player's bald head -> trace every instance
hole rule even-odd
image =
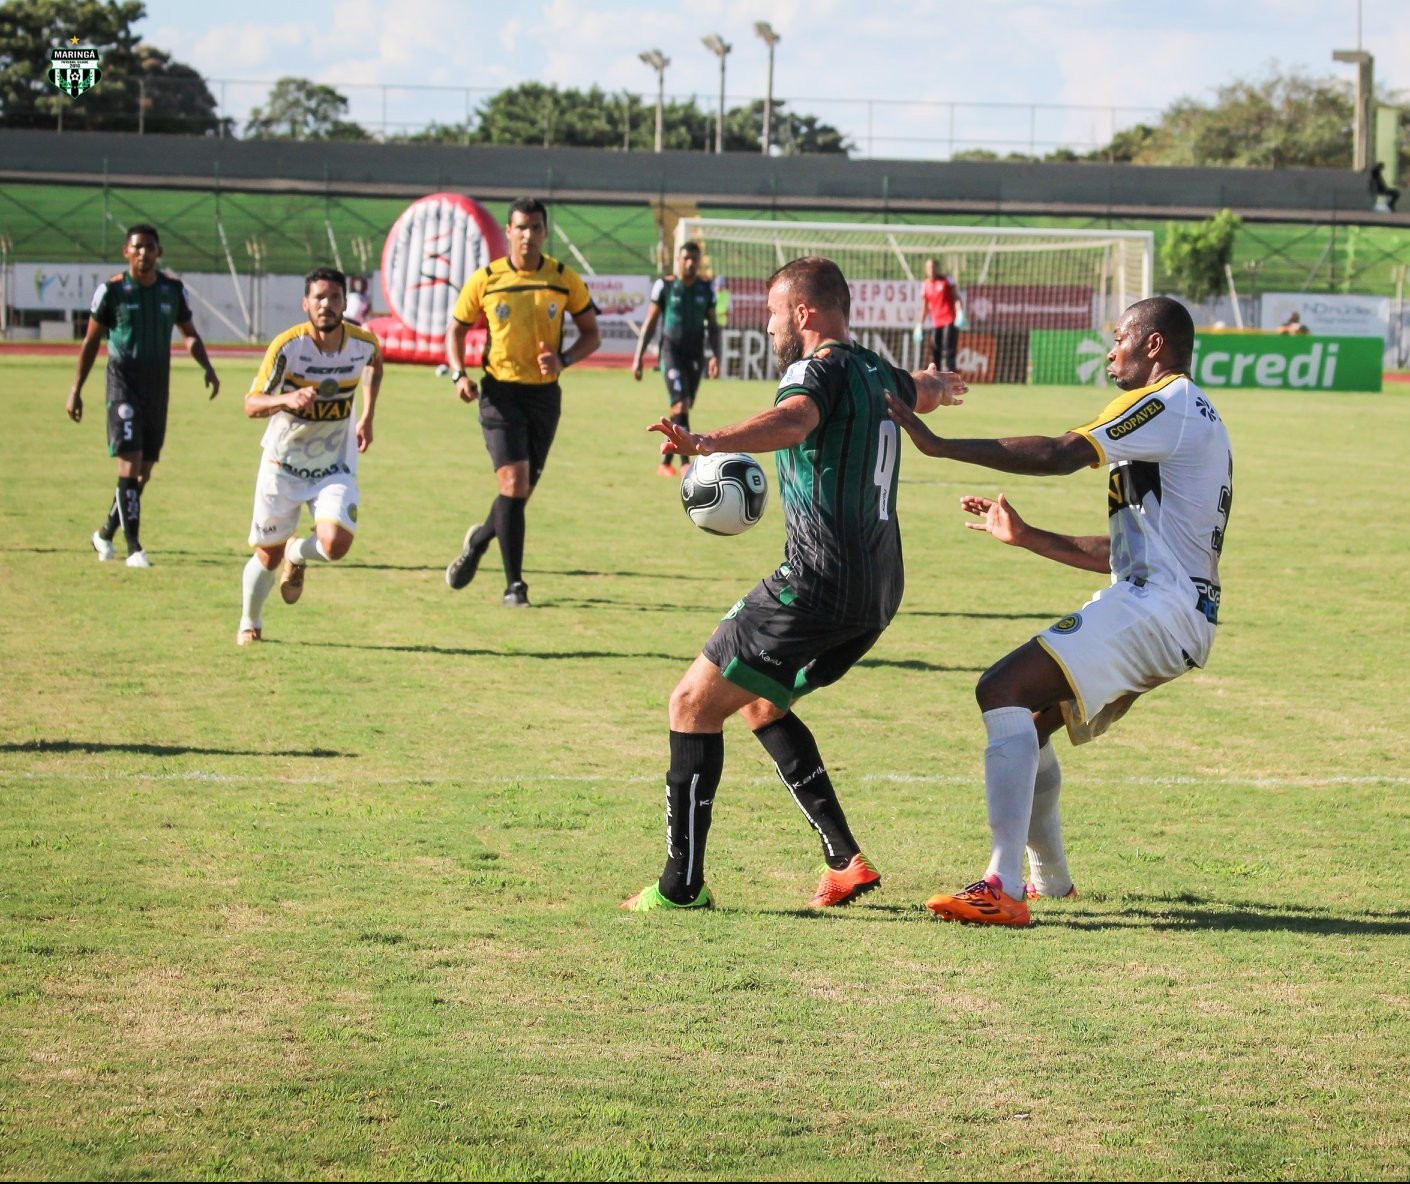
[[[840,267],[832,260],[818,256],[808,256],[793,260],[777,270],[768,280],[768,291],[772,294],[781,287],[791,303],[802,303],[823,312],[838,312],[846,321],[850,316],[850,290]]]
[[[1165,362],[1171,369],[1188,371],[1193,353],[1195,332],[1192,316],[1182,303],[1167,297],[1152,297],[1135,303],[1126,310],[1122,318],[1129,336],[1142,343],[1153,333],[1160,334],[1164,342]]]

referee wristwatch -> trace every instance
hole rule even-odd
[[[462,378],[468,376],[468,371],[461,369],[458,369],[449,371],[448,377],[453,383],[457,382]]]

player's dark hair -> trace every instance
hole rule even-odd
[[[346,276],[342,271],[328,267],[319,267],[308,273],[305,278],[305,295],[307,295],[315,283],[320,282],[337,283],[346,295],[348,289]]]
[[[832,260],[818,256],[807,256],[793,260],[777,270],[769,278],[767,286],[770,292],[779,284],[786,284],[792,296],[821,310],[839,311],[845,319],[850,317],[850,290],[840,267]]]
[[[1140,301],[1127,308],[1142,341],[1153,332],[1160,332],[1171,352],[1170,364],[1179,369],[1188,370],[1192,358],[1195,333],[1193,318],[1185,306],[1172,298],[1160,296]]]
[[[149,235],[160,246],[160,237],[156,227],[146,223],[139,223],[131,226],[126,230],[124,242],[130,241],[135,235]]]
[[[544,202],[536,198],[524,197],[515,200],[510,204],[506,220],[507,222],[512,221],[513,214],[518,213],[528,216],[538,214],[543,220],[546,228],[548,224],[548,212]]]
[[[693,240],[688,240],[682,244],[680,251],[689,253],[699,256],[702,252],[701,244]]]

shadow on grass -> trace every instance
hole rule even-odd
[[[1358,915],[1343,913],[1316,906],[1286,903],[1275,905],[1247,901],[1206,899],[1189,893],[1174,897],[1126,897],[1114,903],[1117,909],[1109,914],[1095,915],[1071,909],[1035,910],[1035,921],[1071,929],[1146,929],[1188,931],[1208,930],[1253,932],[1272,931],[1313,934],[1380,936],[1410,936],[1410,910],[1367,911]]]
[[[898,617],[904,616],[934,618],[950,618],[976,620],[1007,620],[1018,621],[1033,620],[1051,622],[1060,619],[1066,612],[1016,612],[1012,613],[933,610],[919,610],[902,609]]]
[[[34,740],[16,743],[0,743],[0,752],[31,753],[84,753],[93,754],[117,752],[157,756],[212,755],[249,756],[267,756],[272,754],[269,749],[244,749],[143,743],[59,740]],[[335,758],[352,757],[359,754],[319,748],[303,750],[281,748],[276,755],[315,758]]]
[[[978,674],[983,673],[986,667],[980,666],[951,666],[928,662],[916,659],[889,659],[868,657],[857,661],[856,666],[862,668],[883,668],[913,671],[944,673],[962,672]]]
[[[514,659],[529,659],[549,661],[580,659],[656,659],[687,665],[693,660],[693,656],[654,652],[569,650],[553,651],[499,650],[480,648],[449,647],[425,644],[392,644],[382,645],[346,642],[311,641],[286,641],[281,644],[293,647],[351,649],[378,652],[395,652],[428,654],[457,657],[480,657]]]

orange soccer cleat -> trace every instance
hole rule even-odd
[[[846,905],[860,896],[880,886],[882,878],[864,854],[859,853],[852,858],[844,869],[836,870],[825,867],[814,895],[806,904],[812,908],[825,908]]]
[[[1027,903],[1008,896],[1000,888],[996,877],[987,877],[952,895],[937,894],[926,901],[926,907],[939,919],[978,924],[1003,925],[1019,927],[1029,926],[1031,920]]]

